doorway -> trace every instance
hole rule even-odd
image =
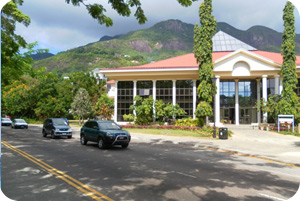
[[[220,111],[221,109],[220,113],[221,121],[224,120],[225,120],[227,124],[231,124],[235,123],[235,108],[233,107],[229,107],[227,108],[221,108]]]

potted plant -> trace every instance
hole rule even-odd
[[[226,122],[227,124],[227,120],[226,119],[222,119],[221,121],[223,124],[224,126]]]

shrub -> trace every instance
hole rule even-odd
[[[198,126],[198,121],[200,120],[196,119],[192,119],[190,116],[189,118],[185,118],[178,120],[176,120],[175,125],[176,126],[190,126],[190,127],[194,126]]]
[[[127,114],[129,115],[124,114],[123,117],[124,121],[126,121],[130,122],[134,121],[134,115],[132,114]]]

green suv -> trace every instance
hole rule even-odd
[[[128,131],[124,131],[121,127],[114,122],[112,121],[94,120],[90,120],[85,123],[81,129],[80,134],[80,140],[82,145],[86,145],[88,141],[97,142],[99,148],[102,149],[106,148],[107,146],[120,145],[124,148],[127,148],[131,139],[131,137]]]

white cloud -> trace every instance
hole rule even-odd
[[[40,46],[44,46],[49,48],[51,52],[61,51],[92,42],[98,41],[103,35],[112,35],[123,34],[133,30],[149,27],[158,22],[169,19],[178,19],[184,22],[194,24],[199,22],[198,12],[201,1],[196,2],[190,7],[183,7],[175,0],[141,0],[148,22],[144,25],[139,25],[133,15],[135,11],[134,9],[131,17],[128,18],[119,16],[116,11],[112,10],[110,5],[104,4],[108,14],[114,21],[114,26],[108,28],[103,25],[99,25],[88,13],[84,6],[76,7],[66,4],[64,0],[45,0],[41,1],[31,0],[26,0],[21,8],[23,12],[31,17],[32,22],[28,29],[18,25],[18,33],[22,35],[27,41],[38,41]],[[213,0],[213,13],[218,22],[226,22],[239,29],[245,30],[255,25],[262,25],[279,31],[283,31],[282,10],[287,0],[250,0]],[[296,31],[300,33],[299,20],[299,14],[296,17]],[[95,3],[93,2],[103,3],[99,0],[90,0],[86,3]]]

